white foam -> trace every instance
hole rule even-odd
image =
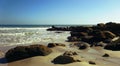
[[[57,42],[65,42],[65,41],[67,38],[69,34],[69,32],[58,33],[60,34],[53,32],[55,31],[46,31],[47,28],[0,28],[0,45],[12,45],[27,44],[38,43],[42,43]]]

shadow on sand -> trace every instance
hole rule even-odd
[[[10,63],[6,61],[8,60],[7,59],[3,57],[4,58],[0,58],[0,62],[1,64]]]

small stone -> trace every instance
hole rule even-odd
[[[93,61],[89,61],[89,64],[95,65],[97,64]]]
[[[110,57],[108,56],[110,55],[105,53],[102,57]]]
[[[76,62],[81,62],[81,60],[76,60]]]

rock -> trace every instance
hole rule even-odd
[[[67,51],[62,55],[65,56],[69,56],[78,55],[76,52],[68,51]]]
[[[69,42],[78,41],[82,40],[81,39],[74,36],[74,37],[69,36],[68,38],[67,38]]]
[[[110,57],[108,56],[110,55],[105,53],[102,57]]]
[[[89,61],[89,64],[95,65],[97,64],[93,61]]]
[[[103,31],[103,32],[107,38],[112,38],[112,39],[117,36],[113,33],[109,31]]]
[[[65,44],[57,43],[49,43],[47,47],[52,48],[52,47],[61,46],[65,47]]]
[[[120,23],[109,22],[107,23],[106,24],[106,29],[114,33],[115,33],[115,34],[120,36],[120,29],[119,31],[120,27]]]
[[[98,27],[103,28],[106,26],[104,23],[101,23],[97,24]]]
[[[89,45],[88,43],[81,42],[77,42],[79,43],[74,43],[75,46],[79,47],[79,49],[86,49],[90,46]]]
[[[18,46],[7,51],[6,55],[5,53],[5,57],[6,57],[8,62],[14,61],[27,58],[29,57],[38,56],[45,56],[51,53],[53,51],[47,47],[43,45],[31,45],[29,46]]]
[[[54,33],[61,33],[63,32],[57,31]]]
[[[95,42],[99,42],[103,41],[104,42],[108,42],[106,43],[113,41],[111,39],[115,38],[117,36],[115,34],[109,31],[101,31],[97,30],[99,31],[94,31],[90,34],[94,36],[90,39],[91,43]]]
[[[70,32],[71,36],[81,37],[86,36],[88,36],[88,33],[84,32],[72,32],[74,31]]]
[[[104,47],[106,44],[102,42],[99,42],[94,45],[97,46]]]
[[[33,54],[41,56],[45,56],[51,53],[53,51],[51,49],[43,45],[30,45],[30,49],[29,47],[27,51],[30,52],[31,54],[29,55]],[[31,52],[32,52],[33,53],[31,53]]]
[[[108,50],[119,51],[120,49],[120,43],[111,43],[113,44],[108,44],[103,48]]]
[[[52,62],[55,64],[66,64],[75,62],[74,58],[69,56],[59,56],[55,58]]]
[[[81,62],[81,60],[75,60],[75,62]]]

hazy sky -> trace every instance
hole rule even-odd
[[[0,24],[94,24],[102,22],[107,22],[111,21],[116,22],[120,22],[120,0],[0,0]]]

